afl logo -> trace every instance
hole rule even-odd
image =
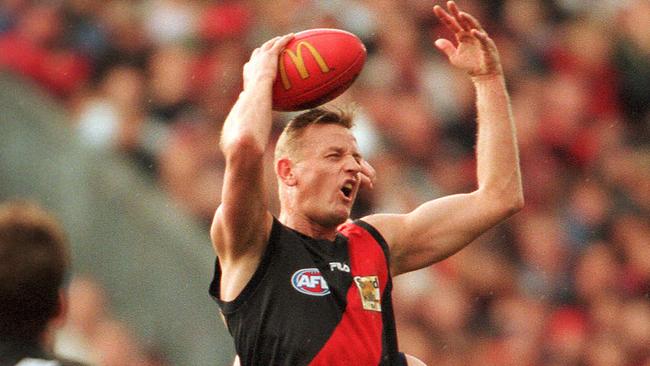
[[[308,268],[296,271],[292,276],[291,281],[294,288],[301,293],[313,296],[324,296],[330,294],[330,291],[327,283],[317,268]]]

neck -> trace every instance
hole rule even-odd
[[[336,226],[330,227],[322,225],[301,214],[291,213],[290,210],[282,210],[279,217],[279,221],[286,226],[312,238],[322,240],[328,240],[332,241],[335,240],[337,233]]]

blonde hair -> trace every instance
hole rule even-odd
[[[332,124],[341,126],[350,129],[354,126],[354,110],[352,107],[340,108],[332,108],[318,107],[300,114],[289,121],[278,139],[275,149],[275,161],[287,156],[295,156],[300,146],[299,141],[304,132],[309,126],[323,124]]]

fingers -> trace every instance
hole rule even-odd
[[[264,43],[260,48],[265,51],[267,50],[271,51],[278,52],[294,37],[294,33],[290,33],[283,36],[278,36],[271,39]]]
[[[491,38],[484,31],[480,31],[476,29],[472,29],[472,35],[480,41],[481,47],[484,51],[488,51],[492,50],[493,47],[495,47],[493,42]]]
[[[434,6],[434,13],[446,27],[455,33],[456,39],[460,42],[471,41],[473,38],[478,40],[483,50],[488,50],[493,46],[492,42],[478,20],[470,14],[460,10],[454,1],[447,1],[448,12],[438,5]],[[449,57],[456,51],[456,47],[450,42],[444,39],[440,39],[435,42],[436,47],[445,53]]]
[[[456,34],[463,32],[471,32],[472,29],[477,29],[483,32],[483,29],[477,19],[468,13],[459,10],[458,6],[452,1],[448,1],[447,4],[448,12],[438,5],[434,6],[434,12],[441,22],[447,26],[450,30]]]
[[[274,51],[282,49],[290,40],[294,38],[294,33],[290,33],[283,36],[277,36],[269,40],[264,43],[259,47],[254,49],[251,54],[251,57],[255,56],[262,51],[267,51],[272,50]]]
[[[434,12],[441,22],[446,25],[448,29],[455,33],[458,33],[464,30],[462,28],[458,23],[455,18],[450,15],[440,6],[436,5],[434,8]]]
[[[476,29],[482,31],[484,31],[478,20],[470,14],[465,12],[460,12],[459,14],[459,18],[463,24],[467,26],[466,30],[470,31],[472,29]]]
[[[374,182],[376,178],[376,172],[374,168],[366,161],[362,160],[360,164],[361,168],[360,169],[360,177],[361,181],[360,183],[361,187],[366,187],[371,190],[374,186]]]
[[[473,29],[472,34],[475,38],[479,40],[479,43],[484,56],[485,63],[483,72],[479,74],[475,72],[470,72],[470,75],[474,76],[487,75],[503,75],[503,70],[499,58],[497,48],[493,40],[488,36],[486,32]]]
[[[260,57],[260,53],[270,53],[271,56],[277,56],[286,45],[289,42],[294,38],[294,33],[290,33],[283,36],[278,36],[271,39],[262,44],[260,47],[254,49],[251,54],[250,59],[256,58]]]
[[[448,57],[452,57],[456,50],[456,47],[449,40],[445,39],[439,39],[434,42],[436,47],[444,53]]]
[[[360,188],[361,188],[373,189],[373,185],[374,187],[372,180],[368,177],[362,174],[361,173],[360,180]]]
[[[362,165],[360,169],[361,173],[367,176],[372,180],[374,181],[375,175],[376,177],[376,172],[374,168],[365,160],[362,160],[360,165]]]
[[[265,42],[260,48],[262,50],[267,50],[271,49],[274,44],[280,39],[280,36],[277,36]]]
[[[280,50],[284,48],[294,37],[295,36],[294,33],[290,33],[283,36],[278,40],[274,46],[274,48],[280,49]]]
[[[471,28],[466,21],[464,21],[458,8],[454,1],[447,1],[447,6],[453,17],[460,26],[464,31],[469,31],[472,29]]]

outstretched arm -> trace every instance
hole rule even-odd
[[[270,231],[272,219],[267,210],[269,200],[263,177],[263,157],[268,143],[272,121],[272,86],[276,76],[278,59],[282,49],[291,40],[293,34],[271,39],[253,51],[250,59],[243,68],[244,88],[225,121],[221,136],[220,146],[226,162],[221,204],[215,213],[210,232],[213,245],[218,255],[223,274],[222,294],[236,295],[247,282],[257,266]]]
[[[439,39],[434,43],[448,58],[451,64],[468,72],[475,86],[478,122],[477,159],[478,188],[474,192],[443,197],[423,204],[410,213],[402,215],[383,214],[369,216],[363,219],[377,228],[385,238],[391,250],[391,270],[394,275],[422,268],[446,258],[460,250],[483,233],[523,207],[523,197],[514,123],[511,112],[509,99],[497,50],[493,41],[471,15],[460,11],[453,1],[448,1],[448,12],[438,6],[433,7],[435,14],[455,34],[456,44],[446,39]]]

